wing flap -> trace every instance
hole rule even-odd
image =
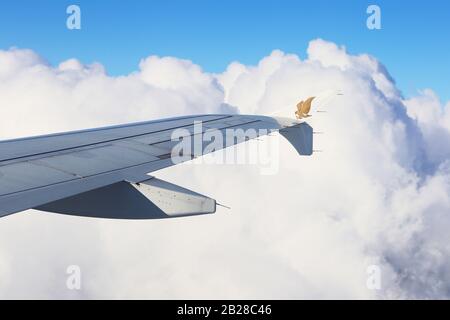
[[[28,189],[31,189],[54,184],[75,179],[77,178],[72,174],[64,172],[29,162],[23,162],[0,167],[0,196],[10,194]]]
[[[40,164],[59,170],[71,173],[80,177],[90,176],[102,173],[149,162],[159,160],[158,157],[128,148],[112,145],[70,153],[71,154],[58,155],[31,161],[31,163]]]

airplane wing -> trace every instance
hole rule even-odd
[[[278,130],[295,148],[302,155],[312,155],[312,128],[306,123],[290,119],[248,115],[200,115],[174,118],[57,134],[4,141],[0,141],[0,217],[33,208],[39,210],[72,215],[91,217],[126,219],[144,219],[165,218],[213,213],[217,210],[215,200],[173,184],[158,179],[146,174],[151,172],[177,164],[173,157],[180,159],[180,154],[173,154],[174,146],[181,141],[173,141],[173,133],[184,132],[180,140],[200,137],[202,142],[200,154],[194,150],[184,151],[181,162],[190,160],[205,153],[211,152]],[[214,129],[223,133],[228,129],[253,129],[257,134],[243,139],[237,139],[208,151],[206,135]],[[199,123],[202,130],[197,130]]]

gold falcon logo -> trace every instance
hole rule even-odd
[[[297,105],[297,111],[295,112],[296,118],[300,120],[301,119],[305,118],[310,117],[309,113],[311,109],[311,104],[315,97],[311,97],[307,99],[307,100],[299,102]]]

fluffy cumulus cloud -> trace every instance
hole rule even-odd
[[[53,67],[33,51],[14,49],[0,51],[0,138],[7,138],[186,114],[235,112],[292,116],[295,104],[306,96],[318,96],[315,106],[319,111],[309,121],[315,130],[323,133],[315,137],[315,148],[324,151],[300,159],[286,141],[280,140],[278,173],[263,176],[255,165],[206,165],[184,164],[156,172],[156,176],[208,195],[232,207],[232,211],[221,209],[215,215],[160,221],[116,221],[80,218],[30,211],[3,218],[0,222],[0,297],[7,298],[450,298],[450,104],[443,105],[434,92],[428,89],[411,98],[404,98],[386,69],[377,59],[366,54],[350,56],[343,47],[319,39],[310,42],[307,60],[276,50],[253,67],[233,62],[222,74],[208,74],[192,62],[175,58],[151,56],[141,61],[138,71],[122,77],[110,77],[101,64],[85,65],[74,59]],[[79,265],[82,272],[82,288],[78,292],[66,289],[66,270],[69,265]],[[372,267],[380,271],[380,287],[374,291]]]

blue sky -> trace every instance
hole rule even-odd
[[[68,1],[47,0],[31,1],[18,0],[14,1],[2,1],[0,5],[0,48],[6,49],[12,46],[33,49],[54,65],[65,59],[76,57],[86,64],[97,61],[105,65],[110,75],[126,74],[137,69],[140,59],[152,54],[173,56],[189,59],[202,66],[208,72],[222,72],[231,61],[239,61],[246,64],[253,64],[276,48],[305,58],[308,41],[319,37],[346,46],[350,53],[370,53],[384,63],[405,95],[413,95],[417,89],[430,88],[435,90],[444,101],[450,100],[450,1],[444,0],[416,1],[395,0],[383,1],[343,0],[339,1],[323,0],[308,1],[262,0],[204,0],[124,1],[108,0]],[[66,28],[66,7],[71,4],[80,5],[82,12],[82,30],[71,31]],[[378,4],[382,11],[382,30],[371,31],[366,28],[366,9],[369,4]]]

